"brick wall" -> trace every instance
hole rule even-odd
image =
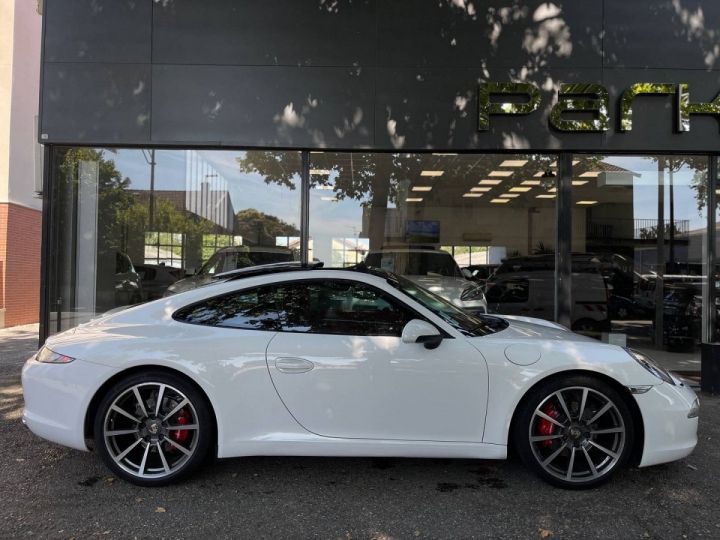
[[[0,309],[4,309],[4,323],[6,327],[37,322],[39,314],[41,232],[42,215],[40,211],[13,204],[0,203]]]

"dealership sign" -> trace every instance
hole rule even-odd
[[[587,84],[561,84],[558,91],[557,102],[553,105],[549,117],[549,124],[557,130],[565,132],[603,132],[608,130],[611,122],[609,111],[609,94],[604,85],[589,83]],[[633,125],[633,105],[636,98],[648,95],[673,96],[674,105],[675,129],[679,132],[689,132],[691,115],[720,115],[720,93],[711,103],[690,102],[689,83],[635,83],[623,92],[620,101],[619,131],[624,132],[632,131]],[[479,103],[479,131],[486,131],[490,129],[490,116],[495,115],[524,115],[533,113],[539,108],[541,99],[538,86],[530,82],[507,83],[497,82],[480,83],[478,95]],[[576,113],[592,114],[592,119],[581,120],[568,118]],[[510,96],[520,97],[522,101],[501,101],[504,95],[506,99]]]

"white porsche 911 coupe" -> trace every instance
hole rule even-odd
[[[512,447],[527,466],[549,482],[562,487],[585,488],[607,481],[617,469],[629,462],[645,466],[681,459],[696,447],[699,403],[693,391],[643,354],[580,336],[554,323],[497,316],[471,316],[401,276],[367,269],[337,270],[283,263],[233,272],[204,287],[122,311],[52,337],[23,367],[24,422],[38,436],[77,449],[95,448],[116,475],[144,487],[166,484],[189,474],[210,452],[218,457],[264,455],[426,457],[504,459]]]

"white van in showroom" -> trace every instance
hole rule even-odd
[[[554,316],[555,279],[554,254],[507,258],[489,279],[486,285],[485,293],[489,311],[505,315],[553,320]],[[571,326],[573,331],[596,337],[610,329],[610,319],[608,313],[608,288],[601,273],[599,264],[594,263],[591,256],[582,254],[574,254],[572,258],[572,297]]]

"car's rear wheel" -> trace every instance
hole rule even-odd
[[[525,464],[543,479],[559,487],[579,489],[593,487],[608,481],[616,471],[626,463],[632,451],[634,440],[634,424],[631,412],[623,397],[611,386],[601,380],[588,376],[570,376],[550,380],[531,390],[522,404],[514,424],[513,441],[519,455]]]
[[[196,388],[180,377],[160,370],[144,373],[137,373],[116,383],[103,398],[96,413],[94,429],[95,447],[111,470],[120,477],[135,484],[145,486],[156,486],[168,484],[187,475],[201,463],[207,454],[213,430],[210,411],[206,400]]]

